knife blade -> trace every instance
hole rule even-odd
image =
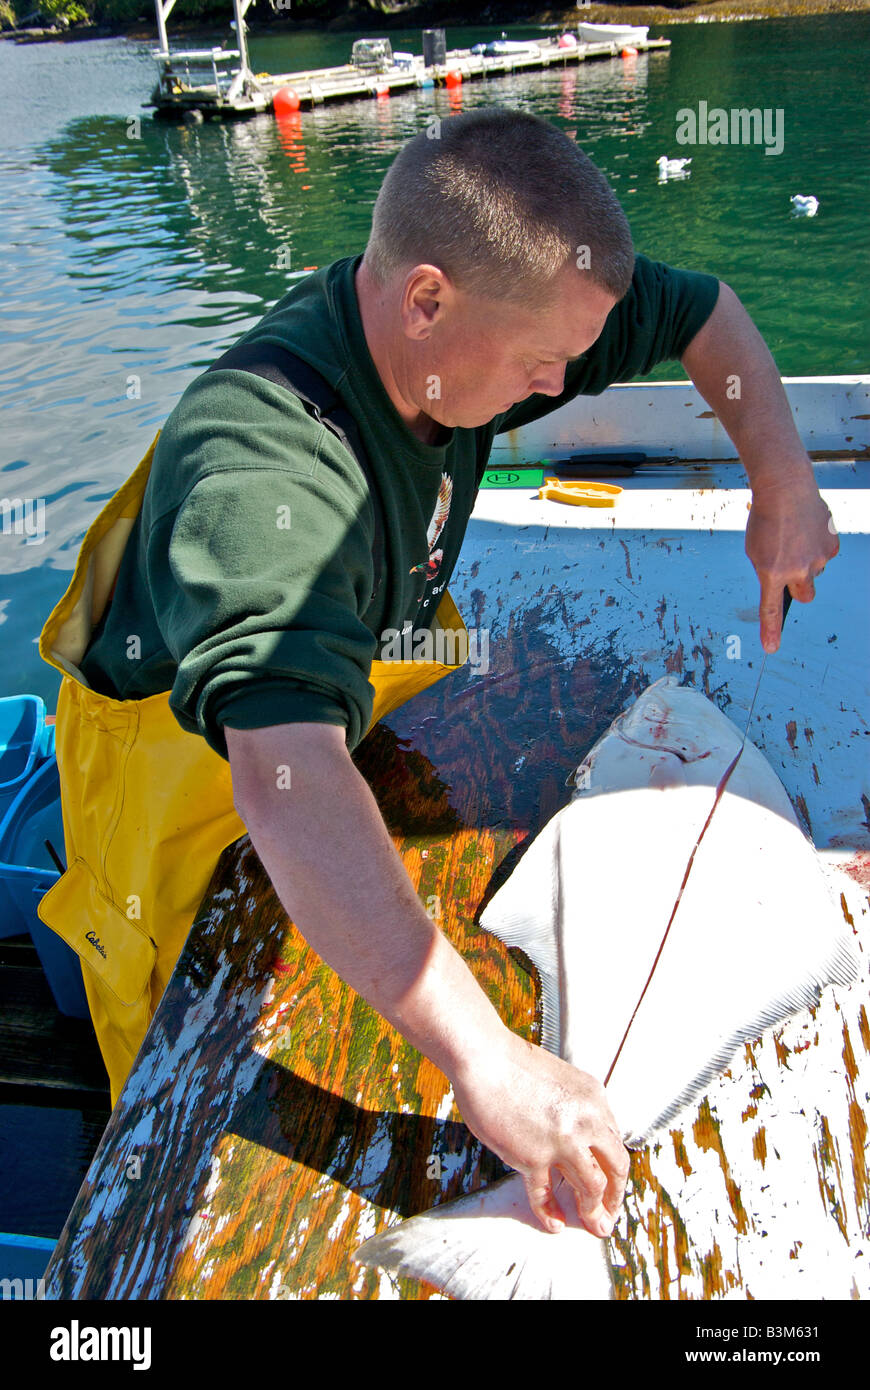
[[[744,748],[762,679],[764,674],[768,653],[765,652],[753,695],[739,752],[729,772],[732,771]],[[793,598],[786,586],[783,595],[782,627],[783,626]]]

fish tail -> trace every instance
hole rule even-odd
[[[511,1175],[474,1194],[445,1203],[365,1241],[352,1256],[360,1263],[424,1281],[442,1293],[459,1300],[604,1300],[614,1295],[607,1243],[587,1233],[561,1200],[569,1224],[556,1236],[539,1227],[528,1205],[521,1176]]]

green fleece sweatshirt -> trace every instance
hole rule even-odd
[[[200,733],[220,756],[228,758],[222,726],[253,728],[288,722],[323,722],[345,727],[347,746],[353,751],[368,727],[374,694],[367,677],[386,629],[428,628],[454,568],[495,434],[539,418],[580,394],[598,394],[611,384],[648,372],[661,360],[678,359],[716,306],[718,279],[637,257],[631,290],[613,310],[599,339],[579,361],[569,364],[561,397],[535,395],[480,428],[450,430],[440,445],[425,445],[408,430],[384,389],[367,348],[354,288],[359,256],[338,260],[296,285],[243,339],[274,339],[311,364],[329,381],[358,422],[380,492],[385,528],[384,572],[373,600],[374,513],[366,480],[354,457],[285,388],[240,370],[207,371],[189,385],[161,431],[141,509],[127,543],[112,600],[80,665],[91,688],[118,699],[136,699],[169,690],[171,708],[183,729]]]

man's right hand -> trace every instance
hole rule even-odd
[[[426,914],[379,813],[374,797],[347,753],[342,727],[300,723],[241,730],[225,727],[236,806],[283,906],[307,941],[328,965],[451,1080],[460,1115],[475,1135],[523,1176],[531,1207],[545,1229],[556,1230],[562,1211],[552,1191],[553,1174],[561,1173],[574,1190],[580,1222],[595,1236],[608,1235],[624,1194],[629,1162],[600,1083],[566,1062],[508,1030],[459,953]],[[291,777],[276,777],[276,769],[288,767]]]
[[[478,1138],[523,1176],[530,1207],[544,1229],[557,1233],[567,1217],[554,1194],[559,1174],[573,1190],[578,1216],[586,1230],[602,1239],[610,1234],[622,1203],[630,1165],[628,1155],[607,1102],[605,1090],[598,1080],[506,1029],[503,1046],[477,1063],[465,1083],[453,1081],[455,1100],[464,1121]]]

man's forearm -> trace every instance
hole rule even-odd
[[[508,1029],[460,956],[425,913],[390,838],[370,790],[347,755],[342,728],[312,724],[289,724],[250,730],[225,729],[236,804],[281,901],[307,941],[329,965],[449,1078],[463,1120],[482,1143],[522,1174],[530,1207],[543,1228],[556,1231],[568,1217],[567,1201],[555,1198],[555,1173],[566,1179],[580,1220],[591,1233],[602,1238],[611,1232],[628,1176],[628,1160],[601,1082]]]
[[[292,725],[245,732],[226,730],[233,771],[236,804],[279,897],[309,944],[337,973],[450,1078],[461,1077],[477,1056],[492,1050],[508,1030],[460,956],[423,909],[385,827],[371,791],[346,754],[343,730],[319,726]],[[290,787],[279,788],[275,765],[284,762],[290,767]],[[243,776],[235,753],[241,739],[248,740]],[[315,728],[314,741],[306,741],[305,730]]]
[[[760,334],[731,288],[721,283],[719,298],[712,314],[693,339],[681,361],[699,391],[717,415],[737,449],[756,496],[783,488],[816,491],[812,468],[799,437],[776,365]]]
[[[784,588],[803,603],[813,600],[814,580],[840,548],[831,516],[818,491],[811,464],[798,435],[776,365],[757,329],[731,289],[722,283],[716,307],[683,356],[682,363],[722,423],[736,447],[751,484],[754,499],[746,530],[746,550],[761,584],[760,619],[761,640],[765,651],[776,651],[780,639]]]

